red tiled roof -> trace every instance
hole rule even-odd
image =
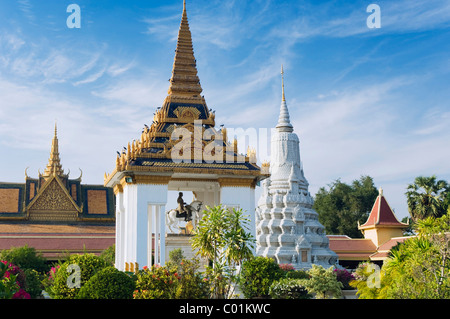
[[[81,253],[86,252],[98,254],[115,243],[115,233],[114,226],[90,226],[50,225],[28,224],[0,224],[0,250],[9,249],[13,247],[21,247],[26,245],[33,247],[45,257],[52,259],[63,256],[67,253]]]
[[[373,206],[370,214],[367,220],[363,225],[359,226],[360,229],[376,225],[381,225],[393,227],[407,227],[407,224],[402,223],[398,221],[395,215],[384,196],[382,191],[380,188],[380,192]]]
[[[388,241],[382,244],[378,249],[380,251],[388,251],[393,247],[399,243],[403,243],[405,240],[415,237],[413,236],[408,236],[404,237],[396,237],[392,238]]]
[[[351,239],[353,238],[345,239],[341,239],[329,238],[329,244],[330,248],[334,251],[357,251],[372,252],[372,253],[376,251],[376,247],[370,239]]]
[[[370,256],[375,253],[377,249],[373,242],[369,239],[353,239],[347,236],[340,237],[331,235],[326,237],[330,238],[329,239],[329,245],[330,249],[334,251],[338,255],[340,260],[368,260]]]

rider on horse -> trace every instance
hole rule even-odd
[[[186,222],[192,220],[192,214],[191,210],[185,207],[186,204],[183,199],[183,193],[181,192],[179,192],[179,196],[177,200],[178,205],[176,217],[179,218],[184,217]]]

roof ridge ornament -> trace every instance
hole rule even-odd
[[[49,177],[54,175],[61,176],[64,174],[60,160],[59,151],[59,143],[57,135],[57,124],[55,120],[54,138],[53,136],[53,138],[52,143],[49,160],[46,168],[44,172],[43,176],[48,178]]]

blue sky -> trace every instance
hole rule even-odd
[[[208,106],[216,110],[216,123],[232,127],[270,128],[275,126],[281,101],[280,65],[284,63],[286,94],[292,122],[301,142],[301,157],[311,193],[339,178],[348,183],[362,175],[372,175],[377,187],[383,187],[385,196],[400,218],[407,215],[405,188],[418,175],[433,176],[450,181],[450,53],[450,2],[446,0],[416,1],[269,1],[225,1],[187,0],[187,8],[199,74]],[[103,184],[103,174],[114,167],[116,151],[139,136],[144,124],[150,123],[155,109],[161,105],[167,93],[182,8],[182,1],[118,0],[0,0],[0,182],[23,182],[26,167],[30,176],[37,176],[39,168],[43,172],[48,159],[55,119],[57,124],[63,168],[76,178],[82,168],[84,183]],[[67,5],[77,3],[81,9],[81,29],[67,29]],[[371,3],[379,5],[381,12],[381,29],[368,29],[366,8]]]

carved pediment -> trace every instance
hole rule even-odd
[[[52,176],[45,184],[28,207],[28,215],[30,219],[61,220],[76,219],[77,215],[80,210],[78,206],[73,200],[67,190],[57,176]]]
[[[185,122],[191,122],[198,119],[200,114],[200,111],[195,107],[178,107],[174,112],[174,113],[177,117],[179,119]]]

